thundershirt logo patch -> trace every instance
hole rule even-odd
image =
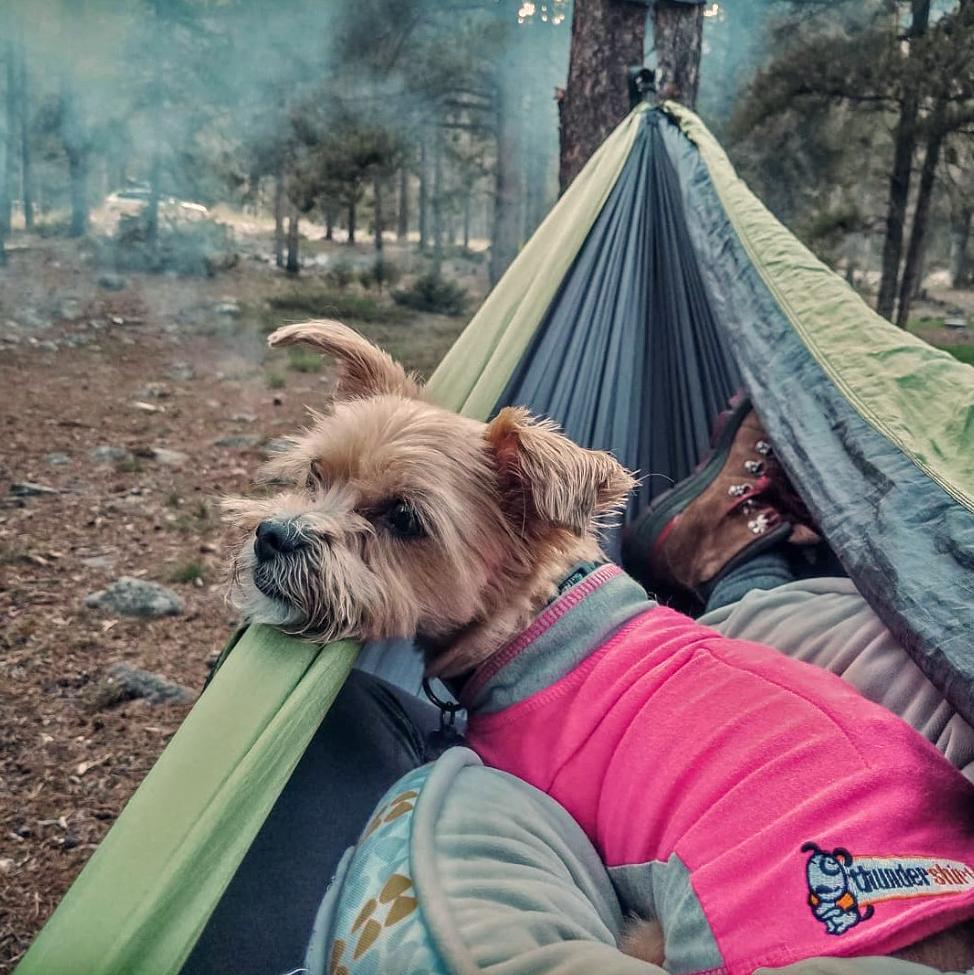
[[[854,856],[843,848],[824,850],[814,843],[805,843],[800,850],[810,854],[805,867],[809,895],[808,902],[814,917],[823,923],[828,934],[841,935],[874,915],[874,905],[887,900],[951,894],[974,889],[974,868],[962,862],[937,858],[910,856]]]

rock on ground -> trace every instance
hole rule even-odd
[[[95,702],[97,706],[104,707],[141,697],[155,704],[173,701],[184,703],[189,703],[195,698],[195,694],[184,686],[167,680],[159,675],[123,664],[116,664],[109,668],[106,678],[97,689]]]
[[[242,434],[236,434],[223,437],[214,441],[214,446],[233,449],[250,449],[257,446],[261,442],[261,438],[257,436]]]
[[[123,448],[107,445],[102,445],[92,449],[89,453],[90,458],[97,463],[119,463],[131,460],[133,456],[129,450]]]
[[[183,614],[184,609],[183,602],[177,594],[160,584],[131,577],[123,576],[104,589],[90,594],[85,599],[85,605],[89,608],[101,609],[113,613],[126,616],[149,618]]]
[[[165,466],[180,466],[190,460],[189,455],[181,451],[160,447],[153,446],[146,449],[146,453],[149,458]]]
[[[45,485],[33,482],[15,482],[10,485],[10,493],[17,497],[24,497],[46,495],[55,495],[61,493],[58,489]]]

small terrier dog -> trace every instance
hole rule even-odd
[[[747,974],[762,965],[783,965],[816,955],[889,954],[960,972],[974,965],[974,940],[965,922],[974,914],[974,831],[969,820],[974,791],[921,736],[831,676],[762,647],[728,640],[653,602],[601,554],[596,531],[622,505],[635,480],[609,453],[581,448],[522,408],[506,408],[487,424],[441,409],[427,397],[420,382],[382,351],[340,323],[320,321],[280,328],[268,340],[273,348],[302,342],[339,362],[334,403],[265,467],[264,477],[288,487],[271,498],[225,502],[244,537],[233,562],[230,599],[248,618],[318,642],[415,636],[430,673],[453,683],[470,713],[470,742],[489,763],[521,776],[561,801],[594,841],[628,904],[650,920],[632,924],[622,946],[627,953],[681,972]]]

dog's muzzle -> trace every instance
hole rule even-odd
[[[267,520],[260,523],[256,528],[254,546],[254,553],[259,565],[269,564],[281,558],[293,554],[308,544],[301,536],[292,523]]]

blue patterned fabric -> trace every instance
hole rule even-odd
[[[351,856],[346,856],[344,867],[331,889],[326,907],[328,930],[320,932],[326,949],[308,960],[309,970],[330,975],[380,975],[395,970],[423,975],[445,975],[447,970],[433,945],[418,905],[410,867],[410,839],[416,801],[433,768],[431,764],[420,767],[399,780],[384,796]]]

